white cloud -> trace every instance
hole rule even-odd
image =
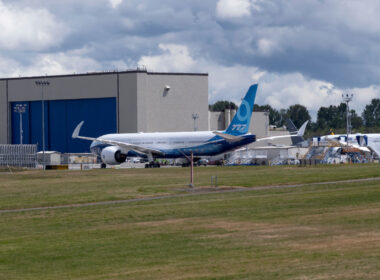
[[[121,71],[129,69],[131,69],[131,66],[127,64],[124,60],[114,60],[116,61],[111,61],[111,65],[117,70]]]
[[[380,40],[378,35],[380,28],[377,12],[380,8],[380,1],[372,0],[353,1],[339,0],[322,1],[318,0],[278,0],[274,1],[260,0],[167,1],[163,3],[151,0],[80,0],[51,1],[43,0],[0,0],[0,77],[53,74],[61,74],[118,69],[122,70],[142,65],[147,66],[148,71],[193,72],[209,73],[210,103],[224,98],[238,103],[250,84],[260,82],[256,103],[263,104],[267,103],[279,109],[298,103],[307,106],[310,111],[315,111],[321,106],[338,105],[341,101],[341,86],[354,93],[353,108],[360,112],[371,99],[380,97],[379,79],[380,73]]]
[[[269,104],[278,109],[283,108],[287,108],[292,105],[296,104],[300,104],[308,108],[309,112],[315,121],[317,112],[320,107],[327,107],[331,105],[338,106],[342,101],[342,93],[347,91],[354,94],[354,98],[350,106],[353,110],[354,108],[359,115],[361,113],[365,105],[370,103],[371,100],[377,96],[380,96],[380,88],[376,87],[344,89],[336,88],[333,84],[327,82],[313,79],[308,79],[300,73],[293,73],[289,74],[266,74],[271,76],[267,81],[265,75],[262,76],[260,86],[262,97],[259,101],[263,104]]]
[[[183,45],[164,44],[160,44],[159,48],[164,52],[160,55],[144,56],[139,60],[139,64],[147,66],[148,71],[181,72],[205,72],[209,73],[209,102],[213,103],[219,100],[228,100],[239,104],[250,84],[259,83],[258,93],[256,97],[256,103],[260,105],[268,104],[277,109],[286,109],[290,106],[296,104],[300,104],[308,108],[311,115],[315,120],[318,109],[322,106],[327,107],[331,105],[339,105],[342,99],[341,96],[342,92],[348,91],[354,93],[354,100],[350,106],[360,114],[366,104],[369,104],[372,99],[380,96],[380,88],[372,86],[365,88],[355,88],[342,90],[331,83],[315,79],[306,78],[304,75],[298,72],[285,74],[274,73],[268,72],[253,66],[245,66],[241,65],[225,66],[203,59],[196,59],[191,56],[188,47]]]
[[[240,18],[245,16],[249,16],[251,14],[250,11],[251,5],[250,0],[219,0],[216,7],[216,13],[219,18],[227,19]]]
[[[111,5],[113,8],[117,8],[123,1],[124,0],[109,0]]]
[[[6,69],[6,73],[0,72],[1,77],[9,77],[49,75],[57,75],[98,71],[102,70],[101,65],[97,61],[85,56],[83,50],[78,50],[73,52],[63,53],[40,54],[33,58],[33,63],[29,65],[23,65],[14,60],[5,58],[0,56],[0,69]]]
[[[267,0],[250,0],[252,1],[251,4],[253,9],[259,12],[260,10],[261,12],[261,6],[260,6],[262,2],[264,2]]]
[[[7,50],[42,50],[52,46],[56,46],[60,44],[68,33],[68,29],[61,23],[57,21],[53,15],[47,10],[43,8],[22,8],[5,4],[0,0],[0,49]]]
[[[179,71],[177,72],[190,71],[194,68],[195,62],[189,53],[188,47],[183,45],[169,44],[159,44],[159,47],[163,53],[161,55],[147,56],[142,56],[138,63],[139,65],[146,66],[149,71]]]
[[[101,65],[93,59],[80,55],[68,53],[57,53],[55,54],[45,54],[38,56],[36,64],[27,69],[27,74],[30,73],[29,75],[36,75],[36,71],[40,75],[42,74],[55,75],[63,74],[80,73],[99,71],[101,70]]]
[[[263,38],[258,41],[258,51],[261,55],[265,56],[269,56],[277,50],[279,49],[277,44],[271,40],[269,39]]]

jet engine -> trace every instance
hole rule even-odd
[[[126,155],[126,154],[121,153],[121,151],[120,147],[116,146],[110,146],[105,148],[104,148],[101,153],[101,157],[102,161],[106,164],[115,165],[121,164],[121,163],[125,162],[127,156]]]

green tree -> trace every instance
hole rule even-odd
[[[331,131],[346,129],[346,119],[347,121],[346,104],[342,103],[338,106],[332,105],[328,107],[321,107],[318,112],[317,119],[317,129],[328,131],[333,130]],[[363,119],[359,116],[357,114],[355,110],[351,109],[350,111],[351,121],[352,128],[359,129],[363,124]]]
[[[279,110],[280,118],[277,124],[276,125],[277,127],[281,127],[281,126],[285,125],[286,119],[288,119],[287,112],[287,110],[285,109],[281,109]]]
[[[351,111],[351,125],[353,129],[358,129],[362,127],[363,125],[363,119],[359,116],[357,114],[355,110],[351,110],[350,113]]]
[[[365,125],[368,127],[380,126],[380,99],[372,99],[370,104],[366,106],[362,114],[363,120]]]
[[[317,124],[319,129],[335,129],[344,128],[346,124],[346,104],[342,102],[339,106],[331,105],[328,107],[320,107],[317,114]]]
[[[298,104],[297,104],[289,107],[286,112],[286,117],[291,119],[296,127],[298,128],[306,121],[310,121],[311,119],[310,115],[306,107],[302,105]]]
[[[234,103],[230,101],[217,101],[217,102],[211,105],[209,105],[209,110],[212,111],[216,112],[217,111],[224,111],[226,109],[237,109],[237,105]]]

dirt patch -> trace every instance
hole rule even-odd
[[[365,233],[355,233],[348,235],[336,235],[328,238],[320,239],[316,242],[296,242],[296,244],[292,244],[291,247],[299,249],[314,250],[348,250],[368,248],[380,248],[380,232],[367,232]]]
[[[324,220],[327,218],[332,217],[330,218],[338,217],[342,218],[347,217],[357,217],[359,216],[370,217],[374,215],[379,215],[380,213],[380,204],[371,204],[371,208],[365,207],[367,208],[351,207],[345,207],[339,208],[339,212],[333,211],[335,212],[319,213],[310,215],[306,215],[302,217],[302,219],[309,220],[317,220],[321,219]]]

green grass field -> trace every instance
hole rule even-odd
[[[299,167],[243,167],[195,168],[195,182],[198,190],[210,186],[210,177],[216,175],[220,186],[235,188],[240,187],[269,186],[263,190],[252,190],[241,192],[204,194],[128,203],[57,209],[50,209],[12,213],[0,213],[0,279],[380,279],[380,180],[360,182],[340,182],[318,186],[312,183],[380,177],[380,165],[340,165],[335,166]],[[0,209],[13,209],[104,201],[187,193],[183,189],[188,182],[189,168],[169,168],[165,169],[144,169],[75,171],[28,171],[11,174],[0,174]],[[297,188],[269,188],[275,185],[302,184],[308,184]]]

